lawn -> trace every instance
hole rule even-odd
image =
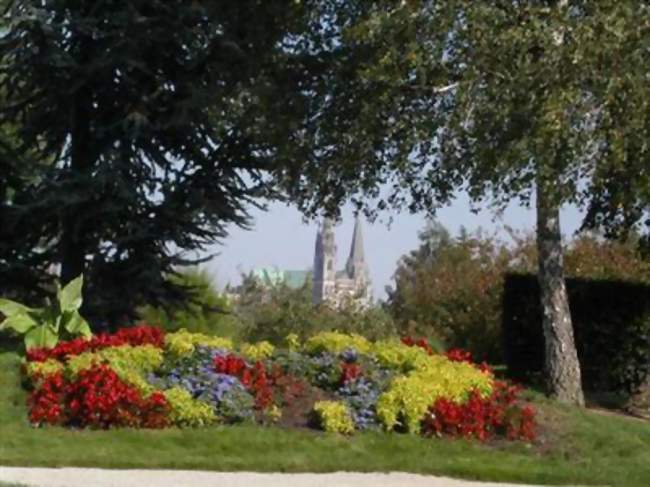
[[[350,438],[303,430],[286,430],[274,427],[234,426],[199,429],[84,431],[73,431],[55,427],[36,429],[28,424],[25,412],[25,392],[20,388],[19,357],[12,351],[0,351],[0,466],[63,466],[125,468],[167,468],[233,471],[240,470],[296,472],[361,471],[404,471],[485,480],[553,484],[598,484],[646,486],[650,484],[650,423],[559,406],[540,397],[535,397],[536,406],[546,427],[539,445],[530,446],[520,443],[503,443],[488,445],[460,440],[425,439],[414,436],[396,434],[364,433]]]

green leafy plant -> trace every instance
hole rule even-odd
[[[65,333],[71,336],[91,337],[92,333],[88,324],[78,311],[83,303],[82,296],[83,276],[79,276],[61,289],[57,283],[57,292],[56,299],[42,308],[31,308],[17,302],[6,299],[0,299],[0,312],[6,317],[0,325],[0,330],[11,330],[20,335],[24,335],[24,341],[26,349],[41,347],[54,347],[58,342],[61,335]]]

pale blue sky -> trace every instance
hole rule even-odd
[[[253,229],[249,231],[234,228],[222,246],[212,249],[221,254],[205,265],[220,288],[228,282],[235,284],[240,283],[240,270],[246,272],[256,267],[269,266],[295,270],[309,269],[312,264],[317,226],[315,222],[303,223],[301,215],[296,209],[277,204],[270,206],[267,212],[253,211],[254,222]],[[373,224],[364,221],[364,244],[373,284],[375,298],[385,298],[384,287],[391,282],[398,258],[417,246],[417,234],[425,225],[425,216],[404,214],[395,214],[392,225],[388,228],[385,223],[378,221]],[[440,210],[436,218],[455,235],[462,224],[471,231],[480,227],[506,236],[502,226],[507,225],[519,230],[533,230],[535,222],[534,211],[512,204],[500,218],[495,219],[494,213],[487,209],[477,214],[471,212],[467,198],[461,195],[451,206]],[[343,212],[343,222],[336,227],[337,259],[338,268],[343,268],[349,251],[354,221],[352,209]],[[564,235],[570,235],[579,227],[580,213],[574,208],[564,208],[562,214],[562,227]]]
[[[317,226],[315,222],[304,224],[300,213],[293,208],[278,204],[270,205],[268,212],[253,211],[254,223],[252,231],[233,229],[223,245],[212,249],[220,254],[205,265],[213,276],[218,286],[222,287],[228,282],[235,284],[240,283],[240,271],[247,272],[256,267],[277,266],[281,269],[309,269],[312,264]],[[392,225],[388,228],[385,222],[378,221],[373,224],[364,221],[364,243],[374,289],[375,298],[385,298],[385,285],[390,284],[399,257],[418,246],[417,234],[425,225],[425,215],[394,214]],[[511,205],[499,219],[489,210],[484,210],[477,214],[472,213],[467,198],[461,195],[454,204],[439,211],[436,218],[455,235],[462,224],[471,231],[481,227],[507,238],[502,226],[507,225],[519,230],[534,230],[535,215],[533,210]],[[354,218],[352,210],[343,212],[343,221],[336,227],[337,259],[338,268],[343,268],[350,248]],[[565,235],[570,235],[579,227],[580,213],[574,208],[565,208],[562,212],[562,230]]]

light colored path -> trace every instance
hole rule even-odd
[[[366,474],[342,472],[327,474],[313,474],[249,473],[245,472],[231,473],[196,471],[162,470],[114,470],[75,468],[63,468],[59,469],[0,467],[0,481],[18,483],[29,486],[46,487],[482,487],[513,486],[513,484],[505,484],[470,482],[443,477],[435,477],[401,473],[370,473]]]

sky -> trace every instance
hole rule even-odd
[[[216,285],[222,289],[228,282],[235,285],[241,282],[240,275],[257,267],[274,266],[286,270],[308,270],[312,265],[317,227],[317,222],[304,222],[302,216],[296,209],[279,204],[272,204],[266,212],[254,210],[252,230],[233,228],[222,244],[209,249],[209,253],[219,253],[211,261],[203,265],[210,273]],[[373,224],[363,221],[363,232],[366,258],[370,271],[375,299],[385,299],[385,286],[390,284],[399,258],[418,246],[418,232],[425,227],[425,215],[404,214],[393,214],[393,222],[387,227],[386,216]],[[534,210],[512,205],[498,218],[490,209],[475,214],[471,212],[468,198],[461,194],[451,206],[439,210],[436,217],[453,235],[463,226],[472,232],[480,227],[505,237],[504,225],[522,231],[533,231],[535,223]],[[334,228],[337,247],[337,268],[342,269],[349,253],[354,223],[354,215],[351,209],[344,209],[342,222]],[[563,234],[569,236],[577,230],[582,217],[576,208],[568,207],[562,209],[561,222]]]

